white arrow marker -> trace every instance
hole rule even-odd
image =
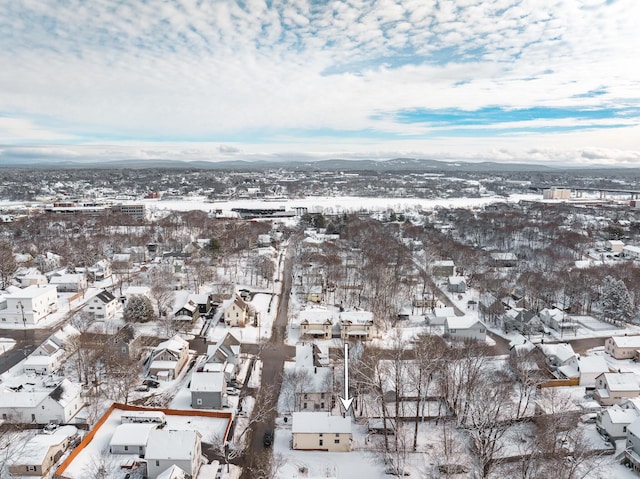
[[[339,397],[340,400],[346,412],[348,412],[352,404],[353,398],[349,398],[349,389],[348,362],[349,364],[348,357],[348,345],[349,344],[345,343],[344,348],[344,397]]]

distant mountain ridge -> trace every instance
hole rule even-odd
[[[475,172],[554,171],[560,168],[536,164],[512,162],[508,163],[492,162],[447,161],[412,158],[396,158],[385,160],[362,160],[334,159],[311,161],[265,160],[195,161],[167,160],[163,159],[147,160],[81,161],[53,159],[20,158],[18,159],[1,159],[0,167],[82,169],[140,169],[155,168],[178,169],[196,169],[247,170],[285,169],[320,171],[385,171],[430,172],[474,171]]]

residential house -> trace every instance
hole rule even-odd
[[[29,374],[47,375],[55,373],[59,370],[67,356],[65,350],[61,348],[57,348],[49,354],[38,354],[35,352],[30,355],[23,360],[22,363],[24,373]]]
[[[599,402],[602,406],[609,406],[615,404],[619,404],[627,399],[640,395],[640,386],[636,374],[632,372],[624,372],[620,373],[604,373],[599,375],[596,379],[595,386],[594,399]]]
[[[485,341],[486,337],[486,326],[482,321],[470,316],[463,316],[461,317],[455,316],[446,318],[444,326],[444,335],[454,340],[470,340]]]
[[[34,436],[30,439],[9,458],[8,463],[8,467],[11,477],[29,476],[46,476],[52,467],[62,456],[69,448],[74,446],[79,439],[78,431],[75,426],[67,425],[58,428],[50,434],[41,433]]]
[[[333,313],[322,307],[313,307],[315,308],[306,309],[299,312],[298,317],[300,324],[300,333],[302,337],[313,337],[321,339],[331,339],[333,335]]]
[[[462,293],[466,292],[467,287],[465,278],[462,276],[448,276],[447,291],[454,293]]]
[[[211,313],[212,306],[211,299],[211,295],[206,293],[196,294],[193,293],[189,295],[188,300],[192,302],[197,305],[200,317],[201,316],[207,315]]]
[[[176,465],[172,465],[158,476],[157,479],[192,479],[192,476],[185,472],[183,469]]]
[[[558,367],[558,370],[563,377],[570,378],[579,378],[579,385],[589,388],[594,388],[596,379],[600,374],[610,371],[605,359],[601,356],[587,356],[577,358],[576,361],[571,361],[565,366]]]
[[[179,467],[192,477],[196,478],[203,460],[201,444],[201,436],[199,432],[192,430],[180,430],[152,429],[149,434],[146,450],[145,458],[147,462],[147,471],[148,479],[157,479],[165,471],[174,465]]]
[[[427,313],[426,318],[427,323],[431,326],[444,326],[445,321],[447,317],[451,317],[455,316],[455,309],[452,307],[442,307],[438,308],[435,308],[431,313]]]
[[[640,471],[640,418],[638,418],[627,427],[627,437],[624,457],[628,464],[636,471]]]
[[[198,305],[193,301],[191,299],[187,299],[186,302],[179,303],[175,308],[173,312],[173,319],[177,321],[184,321],[191,322],[195,321],[199,317],[200,313]]]
[[[37,255],[33,261],[40,271],[46,273],[57,269],[61,267],[62,261],[62,257],[54,253],[46,252],[47,253]]]
[[[504,323],[506,330],[516,330],[525,335],[536,334],[544,331],[544,325],[538,316],[534,313],[526,309],[520,308],[510,310],[507,312]]]
[[[446,278],[447,277],[454,276],[455,272],[455,263],[451,260],[444,260],[438,261],[433,262],[432,267],[432,273],[434,276]]]
[[[317,356],[318,351],[314,344],[309,343],[296,346],[296,356],[295,365],[293,369],[295,376],[298,380],[295,389],[295,407],[296,411],[331,411],[333,404],[333,370],[329,367],[322,367]]]
[[[91,313],[93,313],[96,320],[108,321],[114,318],[117,312],[118,305],[119,303],[115,296],[110,292],[106,290],[103,290],[88,301],[87,310]]]
[[[205,372],[213,372],[215,371],[224,372],[227,381],[234,379],[240,367],[242,360],[240,356],[240,342],[232,333],[227,333],[218,343],[208,346],[207,351],[207,358],[205,363],[201,369]]]
[[[323,412],[293,412],[292,419],[293,450],[308,450],[338,452],[346,452],[350,451],[352,436],[351,421],[351,417],[333,416],[329,413]]]
[[[628,336],[613,336],[605,340],[605,352],[616,359],[630,359],[635,357],[637,352],[640,350],[640,336]]]
[[[507,268],[516,266],[518,261],[515,253],[511,252],[492,252],[490,254],[492,262],[494,267]]]
[[[124,423],[117,426],[111,438],[109,445],[109,452],[113,454],[130,454],[144,457],[146,452],[146,448],[150,432],[159,426],[155,423]]]
[[[48,378],[40,379],[31,377],[28,381],[18,378],[13,381],[5,381],[0,392],[0,413],[2,419],[18,423],[43,424],[53,423],[66,424],[77,414],[84,404],[81,394],[81,387],[65,378],[61,380]]]
[[[539,344],[538,346],[545,355],[547,366],[552,369],[556,369],[561,367],[570,365],[577,369],[577,356],[570,344],[566,343],[557,343],[555,344]]]
[[[636,260],[640,259],[640,248],[639,246],[631,245],[625,245],[622,250],[621,256],[632,259]]]
[[[14,288],[8,288],[9,293],[0,298],[0,322],[4,323],[23,324],[33,325],[37,324],[48,315],[57,311],[57,290],[56,286],[39,286],[33,285],[24,289]]]
[[[640,415],[635,408],[624,408],[617,404],[610,407],[605,408],[596,415],[596,427],[599,433],[606,436],[612,440],[622,439],[627,437],[627,427],[636,420]]]
[[[133,261],[130,253],[115,253],[112,258],[112,262],[111,266],[114,273],[122,274],[130,272],[133,267]]]
[[[565,312],[555,307],[550,309],[546,308],[539,312],[539,317],[545,325],[561,333],[567,332],[567,334],[575,332],[579,327],[579,324],[571,319]]]
[[[375,331],[375,325],[373,319],[373,313],[366,311],[346,311],[339,314],[339,322],[340,336],[342,340],[353,339],[368,340],[373,339]]]
[[[136,330],[132,324],[126,324],[113,335],[109,338],[109,342],[113,345],[113,351],[121,355],[134,359],[139,359],[142,346],[142,337]]]
[[[135,295],[147,296],[153,303],[151,292],[151,288],[147,286],[130,286],[125,289],[123,293],[124,302],[122,297],[120,298],[121,302],[126,303],[126,300]]]
[[[52,275],[49,281],[49,285],[55,285],[58,292],[85,292],[88,286],[86,275],[79,273],[63,273],[61,274],[56,274]]]
[[[106,259],[103,259],[98,261],[87,269],[86,273],[88,277],[91,281],[102,281],[111,277],[112,275],[112,266],[110,261]]]
[[[619,240],[608,240],[606,243],[606,249],[607,249],[613,253],[620,253],[622,252],[625,245],[623,241]]]
[[[149,375],[163,380],[171,380],[176,379],[185,365],[186,365],[189,358],[189,344],[177,334],[170,339],[159,344],[151,354],[149,362]]]
[[[220,308],[223,313],[224,322],[229,326],[244,327],[250,319],[250,310],[249,306],[240,296],[236,291],[231,298],[223,302]]]
[[[322,285],[317,284],[315,285],[311,285],[308,290],[306,298],[309,302],[319,303],[323,301],[323,289]]]
[[[14,278],[19,284],[21,288],[25,288],[32,285],[41,286],[46,286],[48,283],[47,277],[43,274],[35,267],[21,267],[15,272]]]
[[[190,389],[191,395],[191,406],[195,409],[219,409],[227,405],[226,388],[227,386],[225,372],[194,372],[191,377]]]
[[[502,302],[496,297],[490,293],[487,292],[480,295],[478,303],[478,309],[482,320],[495,324],[503,315],[505,311],[505,308]]]

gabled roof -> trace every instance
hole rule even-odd
[[[67,439],[76,435],[78,431],[75,426],[66,425],[58,428],[51,434],[38,434],[34,436],[25,444],[13,453],[8,462],[12,465],[42,465],[51,447],[56,446],[62,443]]]
[[[621,373],[604,373],[598,376],[596,379],[603,377],[610,391],[633,391],[640,390],[640,386],[638,382],[638,378],[634,372],[623,372]]]
[[[191,383],[190,387],[191,391],[202,392],[222,392],[225,386],[225,376],[223,372],[194,372],[191,377]]]
[[[110,292],[106,290],[102,291],[96,295],[96,298],[105,304],[108,304],[116,300],[115,296]]]
[[[157,476],[157,479],[186,479],[191,477],[182,469],[178,466],[174,464]]]
[[[351,434],[351,417],[333,416],[329,413],[319,412],[294,412],[292,415],[292,433],[306,433]]]
[[[151,430],[155,429],[159,425],[156,423],[124,423],[117,426],[111,438],[109,445],[112,446],[146,446],[149,434]]]
[[[612,336],[611,339],[616,346],[620,348],[629,348],[640,349],[640,336]]]
[[[197,431],[191,430],[182,430],[152,429],[149,434],[149,438],[147,444],[145,458],[148,460],[152,459],[167,460],[191,460],[194,454],[194,449],[200,435]]]
[[[473,327],[477,324],[484,326],[484,323],[478,319],[474,317],[470,316],[462,316],[460,317],[456,316],[451,317],[447,317],[445,320],[445,325],[447,329],[469,329]]]

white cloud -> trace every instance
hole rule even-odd
[[[26,122],[4,127],[4,141],[51,141],[71,137],[151,140],[162,138],[212,140],[228,143],[248,139],[257,132],[315,129],[349,131],[369,129],[395,133],[421,132],[421,128],[375,119],[378,113],[417,108],[431,109],[458,108],[470,110],[490,106],[525,108],[537,106],[592,107],[640,106],[640,67],[633,59],[640,36],[636,23],[640,15],[640,3],[634,0],[574,2],[547,0],[460,0],[444,2],[429,0],[335,0],[324,6],[304,0],[293,0],[270,7],[264,0],[200,2],[193,0],[176,0],[158,3],[68,0],[65,4],[29,1],[0,3],[0,113]],[[581,131],[550,137],[572,149],[590,146],[609,148],[616,142],[626,143],[627,128],[585,136]],[[522,149],[532,145],[532,138],[523,135],[515,140]],[[315,140],[295,136],[296,147],[306,142],[312,152]],[[354,151],[359,149],[358,140],[331,138],[336,143],[352,142]],[[595,90],[606,92],[596,97],[579,96]],[[472,151],[479,138],[464,142]],[[450,141],[445,139],[423,141],[424,145]],[[393,149],[386,142],[379,142],[384,152]]]

